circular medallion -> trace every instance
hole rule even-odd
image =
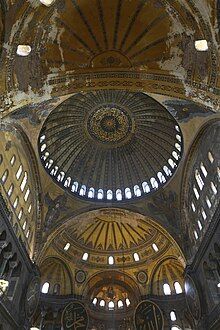
[[[105,143],[118,143],[125,139],[127,140],[128,136],[132,131],[132,121],[130,115],[123,108],[118,105],[114,104],[107,104],[101,106],[97,108],[92,112],[88,118],[87,124],[89,133],[92,137],[100,142]]]
[[[86,273],[82,270],[78,270],[75,275],[76,282],[81,284],[82,283],[85,281],[86,277]]]
[[[201,307],[199,295],[198,291],[194,282],[190,275],[187,274],[185,278],[185,285],[184,283],[185,291],[185,295],[188,308],[191,314],[195,320],[199,320],[201,316]]]
[[[26,294],[25,307],[26,317],[29,319],[33,316],[37,308],[39,302],[40,294],[40,278],[38,277],[34,277],[29,284],[28,287]]]
[[[156,304],[151,301],[145,300],[147,301],[142,301],[137,307],[135,311],[134,320],[136,329],[138,330],[147,329],[152,329],[163,330],[164,328],[164,322],[163,315],[161,310]]]
[[[141,272],[138,272],[137,277],[138,282],[141,284],[145,284],[147,282],[148,278],[147,273],[143,271],[139,271]]]
[[[75,329],[80,330],[86,330],[88,326],[88,315],[86,310],[83,304],[79,302],[73,301],[67,305],[63,311],[62,316],[62,329],[65,330]]]

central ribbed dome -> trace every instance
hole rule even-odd
[[[100,91],[74,95],[53,110],[43,125],[39,140],[39,150],[44,167],[57,183],[71,192],[85,198],[109,201],[119,201],[152,193],[167,182],[174,172],[181,158],[182,142],[182,137],[179,126],[169,112],[155,100],[143,93],[135,93],[124,91],[108,90],[110,91]]]

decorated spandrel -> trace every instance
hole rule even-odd
[[[86,310],[84,306],[79,302],[70,302],[65,308],[62,315],[62,330],[86,330],[88,326],[88,315]]]
[[[199,294],[197,290],[196,286],[192,278],[187,274],[185,278],[185,286],[184,284],[185,290],[185,294],[186,300],[189,310],[192,315],[194,319],[199,320],[201,315],[201,308]]]
[[[163,330],[164,326],[163,314],[162,313],[160,309],[156,304],[151,301],[142,301],[137,307],[135,311],[134,322],[135,322],[135,326],[137,330]]]

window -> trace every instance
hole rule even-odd
[[[60,182],[62,182],[64,178],[65,174],[62,170],[57,177],[57,181]]]
[[[172,155],[174,158],[174,159],[178,160],[179,158],[179,156],[175,150],[174,152],[173,150]]]
[[[181,330],[181,328],[180,327],[175,325],[176,326],[172,326],[171,329],[172,330]]]
[[[200,231],[201,231],[203,227],[202,226],[201,222],[198,220],[198,226]]]
[[[192,201],[191,206],[194,213],[196,210],[195,205]]]
[[[154,243],[153,242],[152,246],[155,252],[158,252],[159,251],[158,246]]]
[[[112,301],[111,300],[108,304],[109,311],[110,310],[114,310],[114,309],[115,305],[114,307],[114,302]]]
[[[168,162],[170,166],[174,169],[176,167],[177,167],[176,163],[171,159],[169,159]]]
[[[211,163],[215,162],[214,161],[214,158],[211,152],[208,152],[208,158]]]
[[[114,263],[114,257],[113,256],[109,256],[108,259],[108,263],[109,265],[113,265]]]
[[[217,193],[218,192],[216,187],[212,181],[211,184],[211,188],[215,196]]]
[[[194,235],[196,240],[198,240],[198,234],[196,230],[194,230]]]
[[[17,52],[16,50],[17,55],[22,56],[28,56],[30,54],[31,50],[31,46],[27,45],[18,45],[17,48]]]
[[[107,200],[112,200],[113,198],[113,194],[112,190],[108,190],[107,193]]]
[[[137,263],[140,259],[139,254],[138,253],[134,253],[133,256],[134,259]]]
[[[10,161],[11,166],[13,166],[15,162],[16,158],[15,155],[13,155]]]
[[[23,192],[27,183],[27,173],[25,170],[24,175],[24,176],[20,186],[21,191]]]
[[[206,213],[202,207],[201,212],[202,216],[205,221],[207,217]]]
[[[50,174],[54,176],[56,176],[57,173],[59,169],[58,166],[56,166],[51,170]]]
[[[122,306],[124,305],[122,300],[118,300],[118,307],[119,309],[124,307]]]
[[[219,284],[218,282],[217,287],[220,288],[220,283]]]
[[[175,145],[176,149],[180,152],[181,151],[181,147],[179,143],[175,143]]]
[[[95,192],[94,188],[91,187],[88,192],[88,198],[94,198]]]
[[[117,189],[116,192],[116,199],[120,201],[121,199],[122,201],[122,193],[120,189]]]
[[[175,287],[176,294],[181,294],[183,292],[182,289],[182,288],[179,282],[175,282],[174,285],[174,289]]]
[[[41,143],[45,140],[46,136],[44,135],[43,134],[40,138],[40,143]]]
[[[60,283],[59,285],[58,283],[54,285],[53,292],[55,295],[59,295],[60,293]]]
[[[206,197],[206,202],[208,207],[211,208],[212,205],[209,198],[208,197],[207,195]]]
[[[47,294],[49,291],[50,284],[47,282],[45,282],[42,287],[41,292],[45,294]]]
[[[125,191],[125,198],[130,199],[132,196],[130,188],[126,188]]]
[[[99,307],[104,307],[105,305],[105,301],[103,299],[101,300],[99,305],[101,306]]]
[[[202,162],[200,165],[200,167],[202,172],[205,178],[206,177],[207,177],[208,172],[207,172],[206,168]]]
[[[166,181],[165,177],[164,176],[161,172],[158,172],[157,176],[160,182],[161,183],[165,183]]]
[[[30,204],[28,208],[28,213],[31,213],[32,205]]]
[[[9,197],[12,195],[14,188],[13,184],[11,184],[9,188],[7,193]]]
[[[163,290],[165,295],[171,295],[171,290],[169,284],[165,283],[164,285],[163,283]]]
[[[18,219],[21,220],[23,213],[23,209],[21,207],[21,211],[20,209],[18,216]]]
[[[25,194],[24,198],[25,202],[27,201],[30,193],[30,189],[29,186]]]
[[[8,170],[5,170],[5,171],[2,176],[2,183],[5,183],[7,179],[8,175]]]
[[[180,130],[178,126],[179,125],[175,125],[175,127],[176,131],[180,132]]]
[[[170,312],[170,317],[171,321],[176,321],[176,313],[173,311]]]
[[[48,7],[52,5],[53,4],[55,0],[40,0],[40,2],[44,5]]]
[[[144,182],[143,181],[142,186],[144,193],[149,193],[150,192],[150,188],[147,182]]]
[[[82,185],[80,190],[79,193],[80,196],[85,196],[86,192],[86,186],[84,185]]]
[[[22,228],[24,231],[26,229],[27,221],[25,219],[25,223],[24,221]]]
[[[65,247],[64,245],[64,250],[67,251],[68,251],[70,247],[70,243],[66,243]]]
[[[78,189],[78,182],[74,182],[71,189],[73,191],[71,192],[76,192]]]
[[[96,306],[98,299],[96,297],[95,297],[92,302],[94,306],[95,304]]]
[[[195,48],[196,50],[201,52],[209,50],[208,49],[208,44],[207,40],[203,39],[204,40],[196,40],[195,43]]]
[[[131,303],[129,299],[130,298],[126,298],[125,302],[126,302],[127,307],[129,307]]]
[[[151,185],[153,189],[157,189],[158,188],[158,184],[155,178],[153,176],[150,180]]]
[[[141,191],[138,185],[135,185],[134,188],[134,192],[135,196],[140,197],[141,195]]]
[[[164,166],[163,169],[164,171],[167,176],[171,176],[172,174],[171,170],[166,166]]]
[[[102,189],[99,189],[98,191],[97,198],[99,199],[103,199],[104,195],[104,193]]]
[[[16,199],[14,201],[13,205],[14,209],[16,209],[18,205],[19,198],[17,196]]]
[[[30,234],[30,231],[29,228],[26,234],[26,238],[28,238]]]
[[[49,169],[50,169],[53,164],[53,160],[51,159],[46,163],[45,167]]]
[[[70,187],[71,182],[71,178],[69,176],[64,182],[64,187]]]
[[[181,136],[178,134],[176,134],[176,138],[180,143],[181,141]]]
[[[201,190],[202,190],[204,186],[204,182],[201,177],[198,170],[196,170],[195,173],[195,177],[198,185],[200,189]]]
[[[41,152],[43,152],[46,148],[46,144],[44,144],[46,143],[42,144],[41,148]]]
[[[198,200],[200,196],[198,191],[196,187],[194,186],[193,188],[194,194],[197,200]]]
[[[82,257],[82,260],[87,261],[89,256],[90,255],[86,252],[85,252]]]

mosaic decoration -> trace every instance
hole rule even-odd
[[[65,308],[62,315],[62,329],[65,330],[73,329],[82,330],[87,330],[88,328],[88,315],[86,310],[83,304],[79,302],[75,301],[74,301],[70,303],[65,307]]]
[[[154,303],[151,301],[149,301],[145,300],[147,301],[142,301],[137,307],[135,311],[134,320],[136,329],[139,330],[143,330],[147,329],[154,330],[163,330],[164,328],[164,321],[162,312],[158,306]]]

